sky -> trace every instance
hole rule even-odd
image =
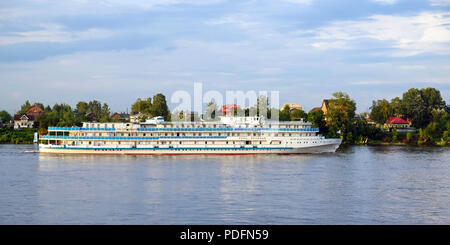
[[[171,103],[171,95],[178,90],[194,91],[194,82],[203,83],[203,91],[216,90],[225,94],[225,90],[260,91],[279,91],[280,103],[299,103],[306,111],[321,105],[323,99],[332,97],[333,92],[344,91],[357,102],[357,112],[369,111],[372,100],[394,98],[412,87],[418,88],[431,87],[439,89],[446,103],[450,103],[450,0],[241,0],[237,1],[225,0],[67,0],[63,1],[41,0],[0,0],[0,109],[15,113],[26,100],[47,104],[64,103],[75,106],[78,101],[97,100],[108,103],[112,111],[125,112],[137,98],[146,98],[160,92],[165,94],[172,109],[177,103]]]

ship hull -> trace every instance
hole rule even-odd
[[[39,150],[40,153],[72,154],[112,155],[239,155],[274,154],[300,154],[323,153],[334,153],[341,143],[341,139],[330,139],[319,145],[286,146],[284,147],[246,147],[242,148],[230,147],[198,147],[168,148],[170,147],[164,148],[163,147],[157,148],[107,148],[100,147],[93,148],[86,148],[66,146],[62,146],[40,145]]]

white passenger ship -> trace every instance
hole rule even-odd
[[[216,122],[165,122],[162,117],[156,117],[141,123],[99,123],[85,122],[82,127],[49,127],[47,135],[40,137],[39,151],[45,153],[99,154],[128,154],[132,155],[149,154],[271,154],[297,154],[312,153],[335,152],[343,139],[328,139],[318,134],[318,128],[311,128],[311,123],[302,121],[288,122],[272,122],[261,117],[222,117]]]

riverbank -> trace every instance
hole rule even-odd
[[[435,146],[443,147],[450,146],[450,142],[441,141],[437,142],[431,142],[419,143],[417,135],[414,135],[411,141],[407,141],[401,137],[399,141],[392,142],[389,137],[383,140],[378,140],[368,139],[350,144],[345,145],[354,145],[358,146],[362,145],[381,146]],[[37,132],[37,129],[21,129],[15,130],[11,128],[4,128],[0,130],[0,144],[33,144],[34,133]]]
[[[445,142],[443,141],[431,143],[418,144],[417,142],[410,142],[412,143],[404,142],[388,142],[373,140],[371,140],[365,143],[364,142],[358,143],[353,144],[356,145],[361,145],[380,146],[416,146],[420,147],[427,146],[425,147],[434,146],[438,146],[443,147],[450,146],[450,142]]]
[[[38,130],[34,129],[20,129],[16,130],[9,128],[2,128],[4,129],[0,129],[0,144],[33,144],[34,134]]]

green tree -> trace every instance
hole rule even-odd
[[[393,128],[392,133],[392,142],[396,142],[398,137],[398,133],[396,128]]]
[[[419,143],[422,141],[424,141],[424,132],[422,128],[420,128],[419,131]]]
[[[102,122],[107,122],[111,121],[110,115],[110,111],[109,106],[105,103],[104,103],[101,109],[101,111],[99,121]]]
[[[134,104],[132,104],[131,109],[132,114],[140,112],[144,114],[147,114],[152,115],[152,106],[151,99],[150,97],[144,100],[138,98]]]
[[[52,110],[52,113],[54,113],[58,116],[57,117],[58,122],[56,126],[60,126],[64,127],[73,126],[75,119],[75,117],[72,108],[69,106],[71,105],[63,104],[55,104]]]
[[[450,136],[449,131],[444,131],[443,134],[443,140],[444,140],[447,145],[450,140]]]
[[[406,135],[406,139],[408,143],[411,143],[412,137],[412,133],[410,132],[409,131]]]
[[[45,110],[45,108],[43,104],[38,102],[37,102],[33,104],[37,106],[40,108],[40,109]]]
[[[279,116],[279,121],[289,121],[291,120],[290,109],[289,105],[287,105],[283,108],[284,109],[280,111]]]
[[[428,111],[431,112],[431,110],[436,109],[444,109],[445,107],[445,101],[443,100],[439,90],[438,90],[434,88],[428,87],[420,90],[423,99]]]
[[[36,123],[39,129],[39,133],[42,135],[45,135],[48,127],[51,126],[56,126],[59,120],[57,115],[56,112],[55,112],[49,111],[51,112],[47,112],[40,116],[36,121]]]
[[[393,110],[390,105],[388,101],[385,99],[382,100],[372,101],[372,106],[369,108],[371,109],[370,118],[376,122],[382,124],[386,123],[388,120],[393,114]]]
[[[55,104],[49,112],[46,108],[46,112],[39,117],[36,121],[35,127],[36,125],[39,129],[40,134],[46,134],[46,131],[49,126],[56,126],[69,127],[74,125],[75,119],[75,115],[70,105],[64,104]]]
[[[101,116],[101,110],[102,106],[100,102],[96,100],[95,100],[88,102],[88,109],[86,113],[92,113],[98,118],[102,117]]]
[[[356,109],[356,105],[355,101],[350,98],[348,94],[341,92],[337,92],[333,94],[334,99],[329,100],[329,108],[327,112],[327,122],[329,126],[329,136],[334,137],[338,136],[338,131],[340,131],[344,143],[352,143],[353,138],[353,134],[351,134],[352,128],[352,124],[355,114]]]
[[[153,97],[152,111],[154,116],[163,116],[165,121],[170,121],[171,115],[167,105],[166,98],[163,94],[159,93]]]
[[[89,110],[89,104],[83,101],[81,101],[77,103],[76,108],[74,111],[75,119],[75,123],[77,126],[81,126],[83,121],[84,122],[87,121],[86,114],[87,114]]]
[[[434,108],[433,110],[432,108],[431,114],[433,123],[434,122],[440,122],[442,118],[446,116],[446,114],[449,114],[443,109],[438,109]]]
[[[446,109],[445,101],[443,101],[439,90],[430,87],[421,89],[412,88],[403,94],[402,103],[402,108],[404,116],[411,118],[413,126],[417,128],[423,128],[427,126],[432,120],[432,113],[433,109]]]
[[[18,114],[25,114],[26,111],[32,106],[29,101],[28,99],[21,107],[21,108],[18,112]]]
[[[402,110],[403,112],[402,105],[402,100],[398,97],[396,97],[391,100],[390,105],[391,111],[392,109],[393,116],[399,117],[403,117]]]
[[[316,111],[311,111],[309,112],[307,117],[307,121],[312,123],[312,127],[315,128],[319,128],[319,132],[324,135],[326,135],[328,132],[328,128],[326,127],[326,123],[324,114],[322,110],[314,110]]]
[[[442,135],[442,134],[441,130],[440,130],[437,122],[431,122],[425,129],[423,133],[424,137],[425,137],[427,142],[432,143],[433,143],[440,140]]]
[[[426,114],[426,107],[421,94],[420,89],[412,88],[403,94],[402,103],[403,112],[404,116],[411,118],[413,126],[419,128],[424,128],[427,124],[430,119]]]
[[[306,120],[308,116],[308,114],[302,110],[294,110],[291,114],[291,120],[294,121],[304,119]]]
[[[5,124],[11,121],[12,119],[12,117],[7,111],[3,110],[1,111],[0,112],[0,122],[4,124]]]

